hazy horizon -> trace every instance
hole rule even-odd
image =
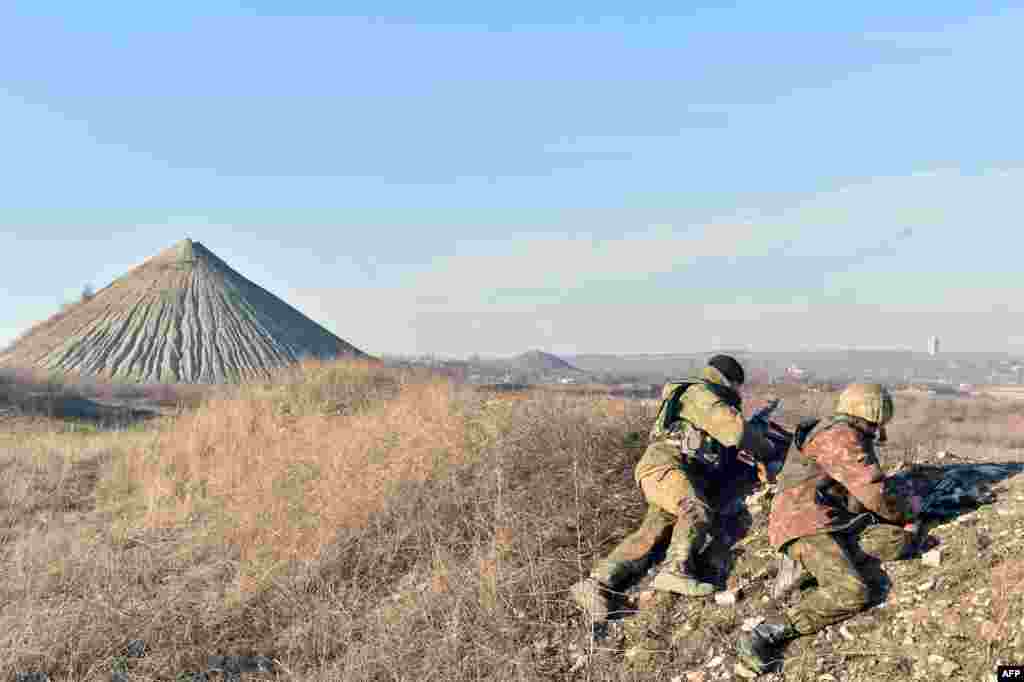
[[[536,348],[557,354],[702,353],[718,347],[770,352],[849,347],[923,350],[933,334],[946,352],[1024,353],[1020,272],[1024,232],[1017,228],[1024,168],[1024,139],[1016,134],[1024,103],[1016,83],[1024,10],[982,2],[971,16],[950,4],[869,2],[847,7],[775,8],[752,2],[728,9],[661,3],[643,15],[611,16],[603,3],[486,7],[456,2],[347,4],[348,16],[331,16],[327,3],[181,3],[151,11],[55,3],[0,6],[0,106],[5,113],[1,249],[7,313],[0,319],[0,347],[76,298],[86,282],[98,288],[186,236],[201,242],[228,264],[350,343],[371,354],[512,355]]]
[[[875,353],[910,353],[924,355],[931,355],[925,350],[902,347],[832,347],[824,346],[813,348],[798,348],[778,350],[768,350],[725,348],[717,348],[700,351],[684,352],[658,351],[646,352],[642,351],[628,352],[600,351],[559,354],[539,348],[533,348],[506,354],[490,354],[483,352],[474,352],[463,354],[454,354],[441,352],[413,353],[383,353],[387,357],[436,357],[442,359],[465,359],[476,356],[484,360],[514,358],[532,351],[539,351],[562,357],[603,356],[629,356],[702,357],[720,353],[738,355],[774,355],[852,352]],[[938,353],[935,357],[951,357],[980,355],[1009,356],[1018,355],[997,351],[950,351]]]

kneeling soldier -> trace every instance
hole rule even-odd
[[[632,579],[646,571],[654,546],[671,535],[664,566],[653,581],[654,589],[694,597],[710,596],[716,588],[696,576],[692,560],[709,546],[714,513],[707,500],[707,492],[718,483],[715,475],[728,470],[739,448],[760,459],[768,459],[772,446],[759,431],[743,420],[738,389],[744,381],[743,367],[731,356],[719,355],[712,358],[700,377],[668,383],[663,390],[661,407],[650,435],[650,444],[635,468],[635,479],[648,504],[648,512],[640,528],[622,541],[607,558],[597,563],[589,576],[570,588],[574,601],[598,622],[608,618],[609,592],[620,590]]]
[[[821,421],[802,423],[794,438],[794,445],[778,478],[779,487],[769,519],[769,541],[782,555],[779,580],[772,594],[779,598],[807,577],[817,579],[818,586],[781,617],[764,622],[740,639],[738,646],[739,659],[759,673],[768,671],[786,642],[848,618],[867,607],[870,599],[869,587],[856,564],[865,556],[883,561],[898,559],[912,543],[913,535],[904,527],[920,512],[921,497],[902,498],[887,493],[875,450],[875,441],[885,442],[885,426],[894,415],[890,392],[878,384],[850,384],[840,395],[834,415]]]

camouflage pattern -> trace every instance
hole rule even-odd
[[[637,577],[647,569],[647,563],[654,547],[669,537],[676,522],[676,517],[654,504],[649,504],[646,516],[638,529],[622,540],[608,556],[596,564],[590,574],[594,578],[613,589],[618,589],[631,579]]]
[[[894,412],[892,396],[886,388],[876,383],[854,383],[847,386],[838,397],[835,413],[857,417],[877,426],[880,442],[885,442],[887,438],[885,426],[892,419]]]
[[[888,390],[878,384],[867,384],[855,383],[847,386],[839,396],[836,405],[835,412],[861,418],[870,423],[881,425],[887,424],[892,418],[894,411],[892,398]]]
[[[642,481],[642,489],[648,502],[648,510],[640,527],[620,542],[606,558],[597,562],[588,576],[570,587],[570,596],[596,623],[605,620],[609,614],[611,593],[621,589],[648,570],[655,547],[671,537],[668,555],[683,552],[689,553],[689,548],[699,543],[703,548],[713,513],[704,496],[705,483],[700,472],[684,464],[681,468],[665,472],[660,476],[649,476]]]
[[[815,633],[828,626],[842,621],[865,609],[877,595],[874,591],[879,587],[877,567],[880,563],[903,558],[913,543],[912,535],[895,526],[883,524],[870,526],[861,532],[821,534],[796,539],[783,549],[783,556],[792,563],[796,587],[803,587],[804,578],[817,580],[818,587],[805,594],[797,604],[785,610],[781,616],[770,617],[748,634],[742,636],[737,644],[737,655],[746,666],[759,673],[766,672],[782,660],[781,650],[789,640]]]
[[[714,516],[711,507],[707,504],[699,490],[695,490],[693,494],[679,501],[678,515],[664,563],[652,584],[655,590],[667,591],[694,597],[707,596],[716,591],[715,586],[698,579],[693,562],[694,558],[705,551],[711,543],[710,531]]]
[[[913,536],[899,527],[881,524],[870,526],[862,532],[854,534],[841,533],[811,536],[798,539],[789,544],[784,551],[787,556],[796,561],[817,580],[819,586],[803,597],[799,603],[786,611],[786,616],[800,635],[807,635],[852,616],[867,606],[877,585],[870,584],[866,576],[869,563],[894,561],[903,558],[913,544]]]
[[[870,591],[867,583],[861,575],[845,545],[836,536],[825,534],[800,538],[788,545],[785,551],[788,556],[801,564],[818,581],[818,587],[802,597],[799,603],[786,611],[785,616],[799,635],[813,634],[829,625],[842,621],[864,609],[869,603]]]
[[[856,542],[848,542],[848,549],[852,550],[856,563],[860,565],[868,561],[873,561],[881,563],[899,560],[905,557],[910,551],[914,545],[914,534],[898,526],[886,524],[879,524],[870,526],[856,536]]]
[[[745,423],[740,410],[741,404],[740,396],[718,370],[708,366],[703,373],[703,379],[707,382],[693,387],[687,391],[681,407],[680,418],[705,432],[719,444],[725,447],[738,447],[743,434]]]
[[[740,408],[740,398],[717,369],[708,366],[701,377],[685,380],[694,383],[686,389],[678,404],[678,414],[666,418],[665,411],[671,407],[668,399],[680,382],[669,382],[663,389],[663,402],[650,435],[650,445],[636,466],[634,474],[636,482],[642,486],[642,481],[649,476],[662,476],[665,472],[681,468],[684,459],[690,456],[712,460],[722,457],[724,449],[739,446],[744,434],[745,424]]]
[[[708,475],[716,471],[697,463],[740,443],[745,425],[740,409],[741,399],[729,382],[717,369],[708,366],[701,376],[665,384],[662,393],[663,402],[649,439],[650,443],[634,470],[634,477],[648,503],[648,511],[640,527],[626,538],[604,559],[596,563],[589,577],[614,590],[647,569],[653,549],[671,536],[670,551],[682,552],[696,545],[702,550],[715,515],[706,495],[709,484]],[[676,404],[677,414],[666,417],[670,397],[681,383],[691,384]]]
[[[702,473],[693,467],[683,464],[679,468],[663,472],[660,476],[647,476],[640,485],[648,504],[648,511],[640,527],[626,538],[602,561],[595,566],[591,576],[614,588],[619,585],[618,574],[625,573],[632,577],[646,570],[649,557],[656,546],[671,536],[674,544],[677,535],[681,536],[706,532],[713,519],[713,512],[706,498],[705,490],[708,483]]]
[[[817,424],[808,436],[802,448],[798,446],[791,451],[778,478],[779,487],[769,520],[769,542],[777,549],[795,539],[849,528],[863,521],[863,512],[870,511],[885,521],[901,525],[914,519],[909,499],[888,494],[873,444],[871,426],[863,419],[845,415],[836,415]]]

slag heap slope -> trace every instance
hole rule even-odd
[[[552,354],[537,350],[532,350],[521,354],[510,360],[509,363],[513,368],[523,371],[553,371],[580,372],[580,370],[559,357]]]
[[[261,377],[304,358],[369,357],[262,288],[242,276],[198,242],[186,239],[133,269],[86,301],[74,304],[28,331],[0,355],[0,364],[151,383],[221,383]]]

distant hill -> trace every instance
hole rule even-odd
[[[758,374],[781,376],[791,367],[802,369],[810,378],[843,380],[871,380],[893,383],[908,381],[931,383],[936,381],[978,383],[1018,383],[1024,374],[1018,375],[1017,366],[1024,367],[1024,359],[1006,353],[992,352],[943,352],[933,356],[924,352],[896,349],[891,350],[845,349],[780,352],[733,352],[751,376]],[[699,370],[716,351],[701,353],[659,354],[581,354],[567,358],[573,365],[591,373],[614,373],[661,377],[683,376]]]
[[[562,359],[552,354],[537,350],[532,350],[515,357],[508,361],[508,366],[513,369],[528,372],[581,372],[581,370]]]
[[[699,369],[711,354],[637,354],[625,355],[603,354],[585,354],[570,356],[569,360],[575,366],[586,372],[637,375],[653,381],[660,380],[670,376],[685,376]]]
[[[141,264],[90,297],[71,305],[28,331],[0,354],[0,365],[62,372],[147,383],[219,383],[266,376],[273,370],[306,358],[369,357],[259,286],[242,276],[201,244],[187,238]]]

